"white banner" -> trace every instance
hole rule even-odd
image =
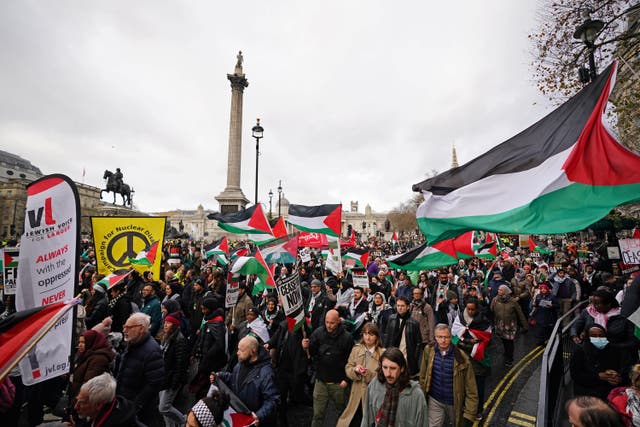
[[[620,239],[619,242],[620,251],[620,255],[617,259],[622,259],[622,262],[629,265],[634,264],[640,264],[640,239]],[[611,256],[608,257],[611,258]]]
[[[73,299],[79,259],[78,247],[79,229],[79,204],[78,193],[74,183],[65,175],[50,175],[28,184],[24,234],[21,238],[16,299],[16,309],[23,310]],[[53,328],[20,363],[22,382],[27,385],[35,384],[69,372],[73,321],[73,314],[69,312],[61,318]]]
[[[225,308],[231,308],[238,304],[237,303],[239,295],[239,282],[228,282],[226,290],[225,304]]]
[[[299,253],[300,255],[301,262],[305,263],[311,261],[311,256],[309,248],[305,248],[307,247],[300,249]]]
[[[19,248],[5,248],[2,250],[3,262],[3,277],[4,295],[16,295],[16,287],[18,270]]]
[[[354,269],[353,271],[352,269],[353,285],[355,287],[360,287],[364,289],[370,288],[369,287],[369,281],[368,277],[367,270],[361,269]]]
[[[294,273],[284,278],[276,278],[276,287],[279,295],[280,295],[283,308],[285,315],[289,316],[297,311],[301,308],[303,303],[298,272],[297,269]]]

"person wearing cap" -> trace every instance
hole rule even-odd
[[[543,283],[539,285],[539,293],[534,300],[531,313],[531,324],[535,327],[536,335],[536,345],[542,345],[550,337],[558,316],[558,303],[556,297],[551,294],[551,289],[547,283]]]
[[[164,389],[159,392],[159,410],[164,419],[166,427],[182,427],[186,422],[186,417],[172,405],[175,399],[181,390],[187,376],[188,358],[187,343],[186,339],[180,331],[180,317],[182,317],[182,311],[167,314],[164,319],[163,332],[161,343],[165,368],[165,376]]]
[[[313,279],[310,284],[311,296],[308,304],[306,308],[308,315],[311,319],[311,325],[313,330],[318,329],[323,324],[325,315],[328,310],[334,307],[335,303],[330,300],[322,290],[323,284],[319,279]]]
[[[106,286],[101,283],[97,283],[105,276],[99,275],[94,275],[94,282],[91,289],[91,295],[88,300],[85,308],[86,312],[85,323],[87,329],[91,329],[97,324],[101,322],[104,318],[108,316],[108,298],[106,294]]]
[[[196,399],[205,395],[208,388],[208,379],[211,372],[221,370],[227,362],[226,333],[226,327],[224,323],[224,317],[223,300],[217,297],[212,297],[208,296],[201,302],[201,309],[203,316],[203,322],[199,329],[197,338],[193,350],[193,355],[197,364],[196,375],[190,384],[192,392],[196,394]]]
[[[505,366],[509,368],[513,365],[514,343],[518,330],[518,324],[525,333],[528,329],[527,321],[518,303],[512,297],[512,291],[507,285],[503,284],[498,287],[498,295],[491,301],[491,309],[494,315],[495,334],[501,339],[504,347],[504,360]]]

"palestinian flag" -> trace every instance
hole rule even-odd
[[[18,266],[18,260],[19,258],[16,253],[3,252],[3,267],[6,268],[17,268]]]
[[[287,234],[286,226],[282,217],[278,217],[273,219],[268,222],[272,230],[273,234],[251,234],[247,237],[255,243],[260,246],[269,243],[278,238],[286,236]]]
[[[532,253],[534,252],[539,253],[542,255],[551,255],[553,251],[549,251],[547,248],[536,245],[534,240],[533,237],[529,236],[529,238],[528,243],[530,252]]]
[[[497,241],[489,241],[477,246],[474,250],[476,257],[483,259],[493,259],[497,257]]]
[[[457,237],[453,239],[453,244],[455,251],[455,256],[462,259],[467,258],[471,258],[475,256],[474,243],[475,231],[468,231]]]
[[[298,253],[298,238],[297,234],[293,234],[290,236],[285,235],[284,237],[275,240],[260,248],[262,254],[267,264],[272,265],[277,263],[284,264],[293,264],[296,262]]]
[[[79,300],[74,300],[70,303],[60,302],[45,306],[15,312],[0,321],[0,380],[4,378],[16,365],[49,331]]]
[[[236,234],[267,234],[272,235],[272,230],[260,204],[256,204],[250,208],[229,214],[213,213],[208,215],[208,219],[213,219],[218,221],[218,226],[224,230]]]
[[[356,248],[352,247],[347,250],[342,256],[343,260],[354,260],[357,267],[362,267],[366,268],[368,263],[369,255],[369,249],[364,249]]]
[[[229,251],[228,240],[226,236],[225,236],[220,239],[212,244],[206,245],[203,248],[204,255],[206,259],[216,256],[219,263],[225,266],[229,264]]]
[[[254,421],[250,411],[241,399],[237,397],[227,385],[216,377],[214,384],[218,387],[218,389],[229,396],[229,407],[224,413],[221,425],[225,427],[244,427],[253,425]]]
[[[395,248],[395,247],[398,242],[398,237],[396,232],[394,231],[393,235],[392,236],[391,242],[393,247]]]
[[[570,232],[583,229],[603,217],[614,207],[640,199],[640,157],[619,144],[602,122],[602,116],[615,81],[616,67],[615,62],[580,92],[553,112],[529,128],[464,165],[450,170],[413,186],[413,191],[422,191],[425,199],[417,211],[418,224],[431,244],[460,234],[468,230],[479,229],[496,232],[527,234],[549,234]]]
[[[253,295],[255,295],[267,288],[275,288],[275,282],[272,271],[268,266],[263,257],[259,249],[257,249],[255,256],[241,256],[236,259],[232,265],[230,271],[232,275],[238,274],[247,276],[254,273],[260,280],[256,282],[253,288]]]
[[[478,340],[479,342],[473,345],[470,356],[474,359],[487,366],[489,366],[489,360],[486,351],[490,343],[492,332],[491,326],[489,325],[483,330],[471,329],[461,323],[460,316],[456,316],[454,323],[451,329],[452,337],[452,342],[455,346],[462,339],[465,333],[467,333],[473,338]]]
[[[230,256],[230,260],[232,263],[240,257],[245,256],[249,254],[249,249],[245,247],[242,247],[233,252]]]
[[[293,225],[301,231],[314,232],[325,234],[337,237],[340,236],[341,229],[342,209],[341,204],[328,204],[316,206],[308,206],[292,204],[289,207],[289,215],[288,220],[289,224]]]
[[[295,313],[291,316],[287,316],[286,319],[289,332],[293,332],[299,329],[303,326],[305,322],[305,318],[304,309],[300,309],[299,311]]]
[[[638,229],[634,227],[631,234],[633,239],[640,239],[640,229]]]
[[[101,284],[105,285],[107,290],[108,290],[115,286],[131,274],[135,270],[130,270],[123,274],[118,274],[112,273],[97,282],[97,284]]]
[[[351,247],[355,246],[355,230],[352,229],[350,239],[347,241],[345,241],[341,240],[340,243],[341,247],[345,248],[347,247]]]
[[[386,258],[391,267],[407,270],[421,270],[432,269],[457,263],[458,259],[455,255],[455,250],[452,243],[453,238],[430,246],[425,243],[405,253]]]
[[[157,250],[160,243],[156,241],[147,249],[141,251],[137,254],[136,258],[129,258],[129,261],[132,265],[149,267],[153,266],[154,262],[155,262]]]

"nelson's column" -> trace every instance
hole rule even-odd
[[[243,71],[242,65],[243,61],[242,52],[240,51],[237,56],[237,61],[233,74],[227,74],[227,78],[231,83],[232,92],[230,118],[227,173],[227,182],[226,187],[222,193],[215,197],[220,206],[220,212],[224,214],[238,211],[246,206],[249,201],[243,193],[240,186],[241,178],[242,123],[243,107],[243,94],[244,88],[248,86],[248,82]]]

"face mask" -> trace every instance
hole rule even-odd
[[[598,349],[602,349],[606,346],[607,346],[609,342],[607,338],[605,337],[590,337],[590,342]]]

